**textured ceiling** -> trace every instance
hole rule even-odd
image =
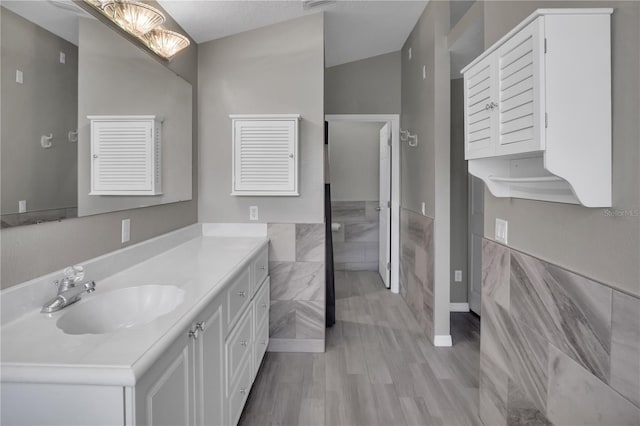
[[[424,9],[427,0],[343,0],[323,7],[304,11],[302,0],[233,0],[159,0],[159,2],[196,42],[201,43],[245,31],[300,17],[312,13],[325,12],[325,61],[327,67],[370,57],[399,50],[402,46]]]

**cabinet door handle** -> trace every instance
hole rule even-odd
[[[245,393],[246,395],[246,389],[245,387],[241,387],[240,390],[240,394],[244,395]]]
[[[188,334],[189,338],[195,339],[194,340],[198,338],[198,330],[197,328],[193,330],[190,330]]]
[[[204,331],[205,323],[206,325],[205,321],[201,321],[203,322],[198,322],[195,327],[197,331]]]
[[[240,297],[244,297],[242,298],[246,297],[246,291],[240,291],[236,294]]]
[[[246,347],[248,344],[248,340],[244,339],[242,341],[241,339],[240,345],[244,347]]]

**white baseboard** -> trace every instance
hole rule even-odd
[[[450,303],[450,312],[470,312],[469,303]]]
[[[452,340],[451,335],[436,335],[435,334],[433,343],[435,347],[451,347],[452,345]]]
[[[270,338],[267,351],[272,352],[296,352],[319,353],[325,352],[325,341],[321,339],[299,339],[277,338]]]

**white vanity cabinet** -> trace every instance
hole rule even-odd
[[[579,204],[590,207],[611,206],[611,51],[610,8],[586,9],[538,9],[461,71],[464,77],[465,128],[465,159],[469,161],[469,173],[483,180],[495,197],[511,197]]]
[[[184,330],[169,348],[143,376],[132,391],[135,408],[135,421],[132,425],[216,425],[237,424],[268,343],[268,301],[263,298],[269,294],[267,251],[265,246],[251,262],[240,270],[227,286],[227,290],[217,297],[198,315],[192,326]],[[260,317],[261,325],[267,324],[266,333],[261,328],[260,349],[256,349],[256,311]],[[255,307],[258,299],[261,308]]]

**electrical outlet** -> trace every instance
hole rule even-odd
[[[19,203],[19,208],[18,206],[19,213],[25,213],[27,210],[27,201],[25,200],[20,200]]]
[[[411,60],[412,58],[412,48],[410,47],[408,51],[408,59]]]
[[[249,211],[249,220],[254,221],[260,220],[259,219],[259,213],[258,206],[250,206]]]
[[[496,218],[495,223],[495,239],[496,241],[504,244],[508,244],[508,221],[502,219]]]
[[[20,70],[16,70],[16,83],[21,84],[23,84],[23,72]]]
[[[123,219],[122,222],[122,243],[126,243],[126,242],[130,241],[130,219]]]
[[[462,271],[460,270],[455,270],[454,273],[454,281],[457,282],[462,282]]]

